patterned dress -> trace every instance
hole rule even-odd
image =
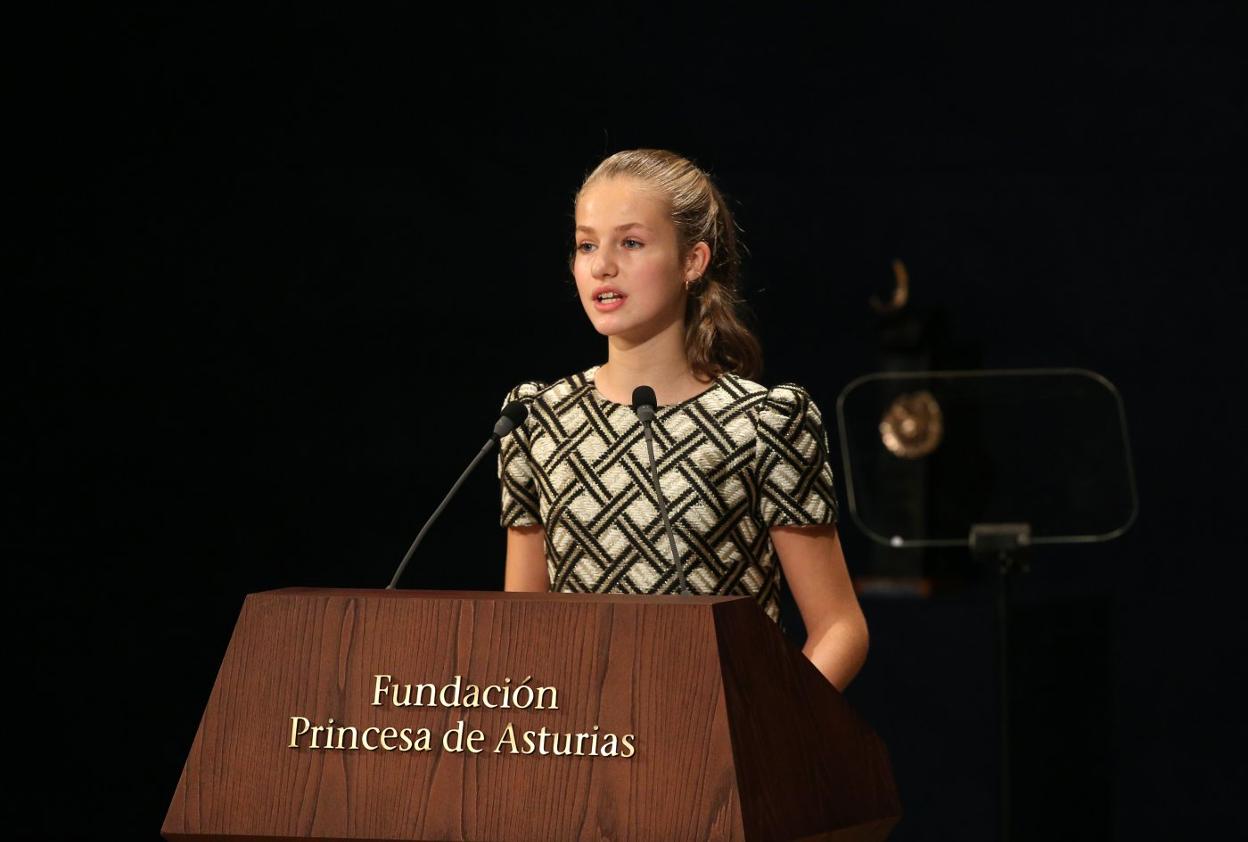
[[[767,615],[778,622],[782,574],[768,528],[774,525],[835,524],[838,511],[822,416],[806,390],[792,382],[768,388],[733,374],[723,374],[703,393],[677,404],[659,407],[653,424],[655,456],[661,487],[690,590],[696,593],[753,595]],[[680,584],[653,489],[643,428],[631,406],[606,400],[594,387],[595,366],[552,383],[529,381],[511,388],[503,403],[524,400],[531,411],[524,425],[502,440],[498,461],[502,526],[544,525],[547,565],[553,592],[679,593]]]

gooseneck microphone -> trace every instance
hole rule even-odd
[[[634,389],[632,396],[632,407],[642,422],[647,445],[650,471],[655,494],[669,541],[673,563],[678,575],[682,595],[690,593],[683,566],[680,562],[676,543],[668,514],[667,505],[660,486],[654,452],[651,424],[657,413],[657,399],[654,391],[651,387],[643,385]]]
[[[528,408],[523,402],[513,401],[504,407],[501,416],[495,424],[490,437],[469,465],[463,472],[440,504],[426,522],[403,558],[386,589],[394,589],[418,546],[427,532],[472,471],[485,455],[503,438],[524,422],[528,413]]]

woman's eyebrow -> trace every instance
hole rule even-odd
[[[619,231],[625,230],[632,227],[637,227],[649,230],[647,226],[639,222],[630,222],[616,226],[614,230]],[[591,233],[596,232],[593,227],[585,225],[579,225],[574,229],[577,231],[583,231]]]

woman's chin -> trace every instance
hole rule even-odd
[[[616,318],[611,314],[593,313],[590,317],[591,322],[598,333],[604,336],[611,336],[616,335],[627,329],[628,325],[622,323],[620,319]]]

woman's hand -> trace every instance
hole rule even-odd
[[[834,686],[843,691],[858,672],[865,660],[868,647],[868,633],[865,620],[853,589],[835,524],[812,526],[777,526],[771,528],[770,534],[807,631],[807,639],[802,652]]]

